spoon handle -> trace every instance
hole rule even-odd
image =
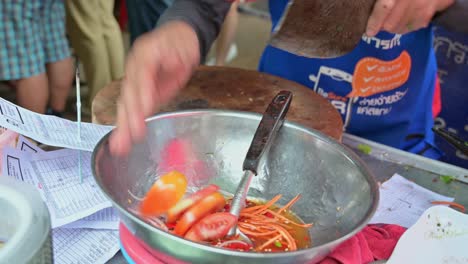
[[[278,131],[282,125],[292,100],[292,93],[288,91],[280,91],[268,106],[256,131],[249,149],[243,164],[243,171],[252,171],[256,176],[260,160],[264,152],[268,151]]]
[[[446,141],[453,146],[456,150],[460,151],[463,155],[468,155],[468,141],[465,141],[455,134],[442,128],[434,127],[432,129],[435,133],[437,135],[444,139]]]
[[[281,91],[274,98],[265,111],[254,136],[250,147],[245,158],[243,166],[244,174],[238,186],[231,203],[230,213],[238,218],[241,210],[245,207],[245,202],[251,181],[254,175],[257,175],[258,165],[263,154],[268,151],[272,143],[283,123],[287,112],[288,112],[290,104],[292,100],[292,93],[288,91]],[[236,230],[236,225],[229,230],[228,235],[231,236],[235,234]]]

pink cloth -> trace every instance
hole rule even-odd
[[[326,258],[319,263],[322,264],[363,264],[378,260],[384,260],[390,257],[399,239],[406,229],[397,225],[369,225],[360,232],[339,246]],[[120,236],[122,245],[134,262],[140,264],[153,263],[159,263],[184,264],[184,262],[179,261],[161,253],[155,251],[151,253],[145,249],[122,223],[120,226]]]
[[[330,255],[320,262],[320,264],[363,264],[378,260],[384,260],[389,259],[400,237],[406,230],[405,228],[397,225],[368,225],[360,232],[336,248]]]

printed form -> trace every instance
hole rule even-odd
[[[119,243],[119,238],[118,231],[104,230],[74,229],[57,228],[52,231],[54,263],[59,264],[104,264],[116,254],[120,250]]]
[[[83,182],[81,184],[78,176],[78,151],[65,149],[37,154],[34,154],[10,148],[4,148],[3,170],[2,174],[11,176],[34,185],[40,192],[48,207],[51,217],[52,226],[53,228],[65,225],[91,215],[103,209],[110,207],[111,203],[98,187],[91,173],[91,152],[82,152],[83,172]]]
[[[78,151],[70,150],[63,150],[46,152],[41,149],[21,135],[18,140],[17,149],[5,148],[3,152],[3,169],[2,173],[33,185],[37,188],[48,207],[51,216],[53,240],[54,263],[62,264],[89,263],[104,264],[119,251],[118,225],[119,221],[118,214],[97,186],[91,174],[91,152],[82,152],[83,183],[79,184],[78,169]],[[112,127],[100,126],[92,124],[83,124],[82,143],[73,131],[77,125],[73,122],[55,117],[40,115],[21,108],[0,98],[0,123],[8,128],[42,143],[54,146],[91,151],[97,143]]]
[[[380,188],[380,201],[376,212],[370,222],[373,223],[396,224],[408,228],[415,224],[422,214],[428,209],[433,206],[432,201],[447,201],[451,202],[455,199],[453,198],[441,195],[424,188],[408,180],[400,175],[396,174],[387,181],[382,184]]]
[[[0,126],[2,126],[47,145],[88,151],[92,151],[102,137],[108,133],[114,128],[111,126],[106,126],[89,123],[81,123],[81,141],[77,137],[78,124],[72,121],[54,116],[44,115],[39,114],[20,107],[0,97]]]
[[[117,230],[119,223],[119,217],[117,212],[114,208],[110,207],[99,211],[91,215],[61,227],[66,228],[79,228],[102,229],[108,229]],[[44,153],[45,151],[40,148],[30,141],[21,135],[20,135],[18,139],[17,148],[18,150],[34,154],[35,153]]]
[[[111,207],[99,211],[96,213],[84,218],[61,227],[62,228],[78,229],[79,228],[98,229],[119,230],[119,216],[117,210]]]
[[[25,152],[32,153],[39,153],[46,152],[43,150],[32,142],[28,140],[28,139],[21,135],[19,135],[17,145],[17,149]]]

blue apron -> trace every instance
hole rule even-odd
[[[359,45],[350,53],[342,57],[330,59],[311,59],[295,55],[271,46],[266,47],[260,61],[259,70],[268,73],[294,81],[308,87],[328,99],[342,115],[346,132],[384,144],[401,149],[433,158],[439,158],[441,154],[434,144],[432,105],[434,94],[437,70],[436,61],[432,45],[433,33],[431,28],[427,28],[405,35],[396,35],[385,32],[381,32],[374,38],[363,37]],[[273,29],[276,26],[289,0],[270,0],[270,11]]]
[[[468,106],[467,108],[468,89],[467,85],[468,81],[468,35],[448,31],[438,26],[435,30],[435,39],[434,43],[440,76],[442,95],[442,110],[436,121],[436,126],[444,128],[453,133],[457,134],[464,140],[468,140]],[[441,159],[442,161],[456,165],[468,169],[468,157],[455,149],[444,140],[436,135],[436,143],[445,154]]]

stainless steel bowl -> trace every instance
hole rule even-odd
[[[362,229],[374,214],[379,198],[377,184],[373,176],[362,161],[351,151],[341,144],[318,132],[286,121],[279,133],[275,143],[261,165],[261,172],[253,180],[249,195],[256,198],[270,199],[277,194],[283,194],[282,204],[299,194],[303,196],[293,208],[294,212],[306,222],[315,223],[310,232],[314,247],[305,250],[283,253],[250,253],[225,250],[188,241],[153,227],[130,212],[128,208],[134,206],[136,201],[128,191],[141,198],[156,179],[164,170],[177,169],[186,174],[191,185],[202,185],[208,183],[218,184],[224,191],[234,193],[242,174],[242,163],[261,118],[260,114],[213,110],[201,110],[160,114],[148,120],[148,134],[144,142],[135,146],[127,157],[113,157],[109,151],[108,135],[103,138],[94,150],[93,159],[93,172],[97,182],[120,212],[122,220],[129,230],[143,242],[147,248],[156,250],[187,262],[194,263],[311,263],[319,261],[338,245]],[[167,164],[169,151],[175,157]],[[167,149],[176,146],[176,152],[171,152]]]

